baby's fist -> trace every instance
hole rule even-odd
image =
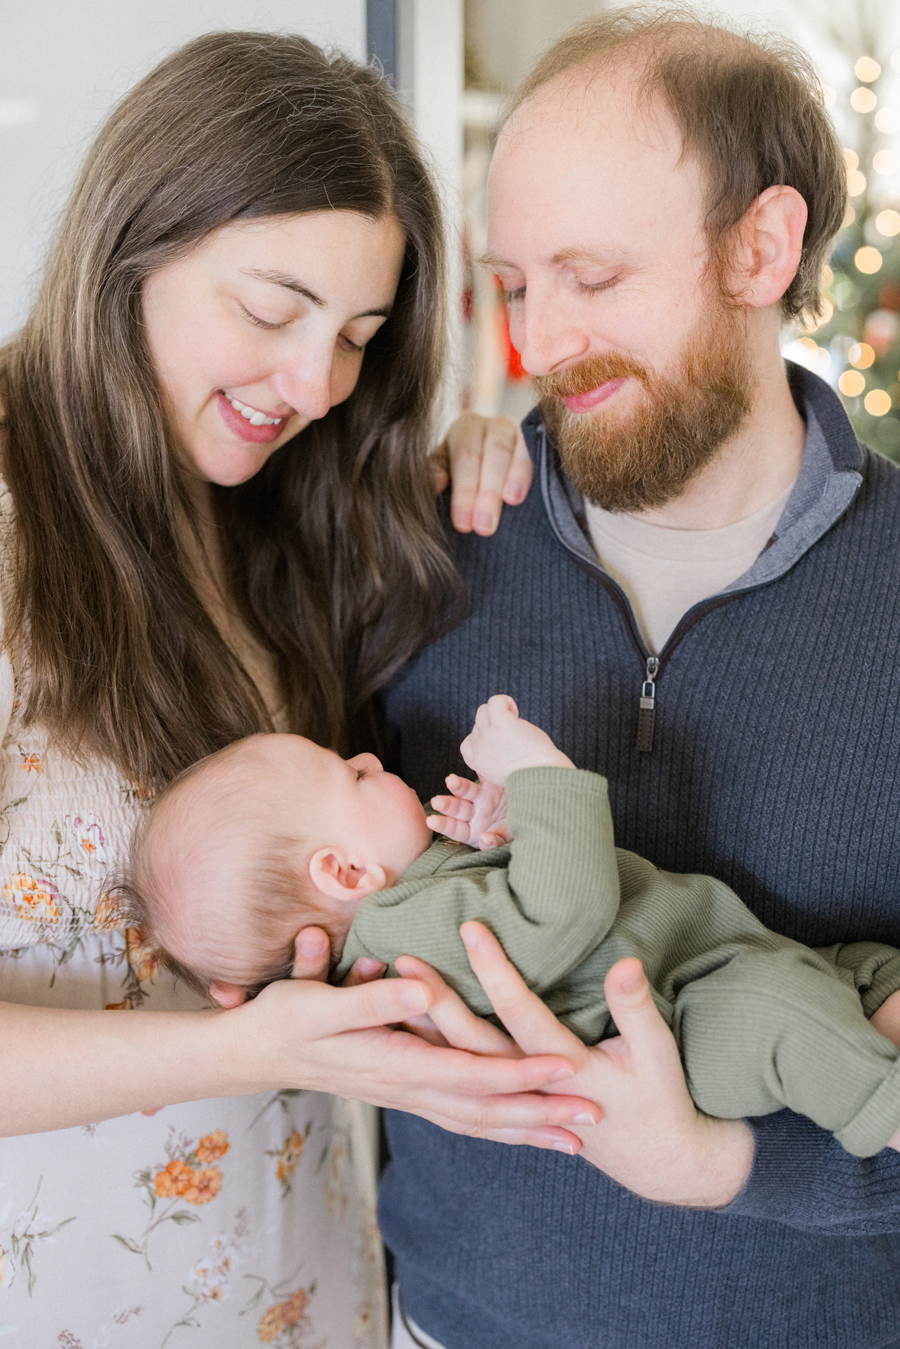
[[[516,769],[528,767],[573,767],[571,761],[557,749],[544,731],[520,718],[514,700],[507,695],[495,695],[478,709],[473,730],[460,746],[463,760],[483,779],[505,788],[507,776]]]

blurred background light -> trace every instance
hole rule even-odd
[[[853,91],[850,97],[850,103],[854,110],[860,113],[865,114],[869,113],[874,110],[877,104],[877,95],[869,88],[864,86],[860,86]]]
[[[875,225],[878,232],[887,237],[892,237],[900,233],[900,213],[893,209],[886,209],[878,213],[875,219]]]
[[[872,58],[867,56],[863,56],[858,59],[854,66],[854,72],[857,78],[864,83],[871,83],[878,79],[881,74],[882,69],[880,64]]]
[[[867,412],[874,416],[879,417],[883,416],[890,411],[892,404],[891,396],[884,390],[880,389],[874,389],[867,394],[864,400],[864,406]]]
[[[881,268],[883,259],[880,251],[872,246],[863,246],[857,250],[854,256],[854,261],[858,270],[865,274],[874,274]]]
[[[856,343],[848,350],[847,357],[851,365],[859,369],[865,369],[869,367],[873,364],[875,357],[875,353],[872,347],[865,343]]]
[[[841,376],[838,382],[841,392],[849,397],[858,397],[863,391],[865,387],[865,377],[860,373],[856,371],[845,371]]]

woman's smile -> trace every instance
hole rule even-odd
[[[244,441],[259,444],[269,443],[275,440],[281,435],[286,417],[274,418],[251,406],[240,402],[224,392],[218,392],[217,399],[220,414],[227,427]]]

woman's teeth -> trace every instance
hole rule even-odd
[[[226,398],[229,402],[250,424],[255,426],[280,424],[283,418],[270,418],[260,411],[243,404],[237,399],[223,391]]]

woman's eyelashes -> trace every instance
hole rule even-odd
[[[273,331],[287,327],[292,320],[289,319],[278,322],[273,322],[265,320],[252,312],[242,303],[238,301],[239,307],[243,314],[253,325],[266,330]]]
[[[291,318],[276,322],[266,320],[249,310],[242,302],[238,301],[239,308],[246,319],[255,326],[267,331],[276,331],[285,329],[295,320]],[[340,334],[338,339],[346,351],[361,354],[365,349],[366,341],[355,342],[345,334]]]

